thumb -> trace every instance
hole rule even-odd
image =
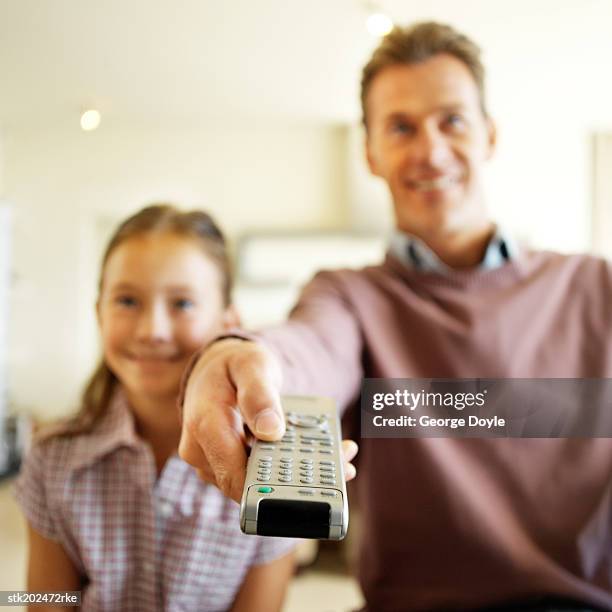
[[[254,345],[248,359],[240,358],[237,363],[229,363],[230,375],[235,386],[237,394],[237,403],[245,423],[251,432],[258,438],[264,440],[276,440],[281,438],[285,430],[285,422],[280,398],[281,378],[281,371],[277,358],[260,346]]]

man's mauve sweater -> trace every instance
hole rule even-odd
[[[427,439],[361,439],[356,485],[362,516],[359,577],[371,612],[472,608],[551,595],[583,600],[612,610],[612,439],[457,439],[431,438]],[[564,256],[542,252],[526,254],[497,270],[454,272],[449,276],[416,273],[389,255],[382,266],[319,273],[306,287],[288,322],[259,335],[282,358],[285,392],[333,395],[346,410],[345,421],[358,422],[358,397],[362,377],[552,378],[563,377],[612,378],[612,268],[604,261],[588,256]]]

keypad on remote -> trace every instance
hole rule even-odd
[[[276,479],[282,483],[294,483],[294,456],[299,457],[299,473],[296,472],[297,483],[316,486],[329,487],[337,485],[336,466],[333,460],[319,457],[332,455],[334,444],[333,439],[329,432],[329,426],[325,415],[312,415],[293,412],[287,414],[287,426],[285,434],[279,442],[260,443],[258,450],[264,453],[258,459],[258,466],[257,477],[260,482],[267,482],[271,480],[273,471]],[[309,489],[299,489],[303,492]]]

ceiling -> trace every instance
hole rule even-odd
[[[90,105],[100,109],[104,117],[133,121],[242,121],[266,120],[346,122],[358,119],[358,84],[360,68],[376,42],[365,28],[366,7],[361,0],[0,0],[0,126],[39,125],[70,120]],[[609,0],[431,0],[427,3],[404,0],[381,0],[377,3],[397,22],[405,23],[416,19],[431,18],[454,23],[473,36],[487,49],[495,44],[502,29],[515,26],[518,41],[524,24],[581,7],[580,11],[601,7]]]

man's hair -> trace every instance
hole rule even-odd
[[[362,72],[361,89],[362,121],[367,130],[367,114],[366,107],[367,97],[372,83],[377,74],[388,67],[398,65],[409,65],[423,62],[438,54],[448,54],[457,58],[468,68],[474,79],[478,90],[481,109],[487,115],[484,90],[485,70],[480,58],[481,50],[473,41],[450,26],[434,22],[422,22],[406,27],[396,27],[384,37]]]

